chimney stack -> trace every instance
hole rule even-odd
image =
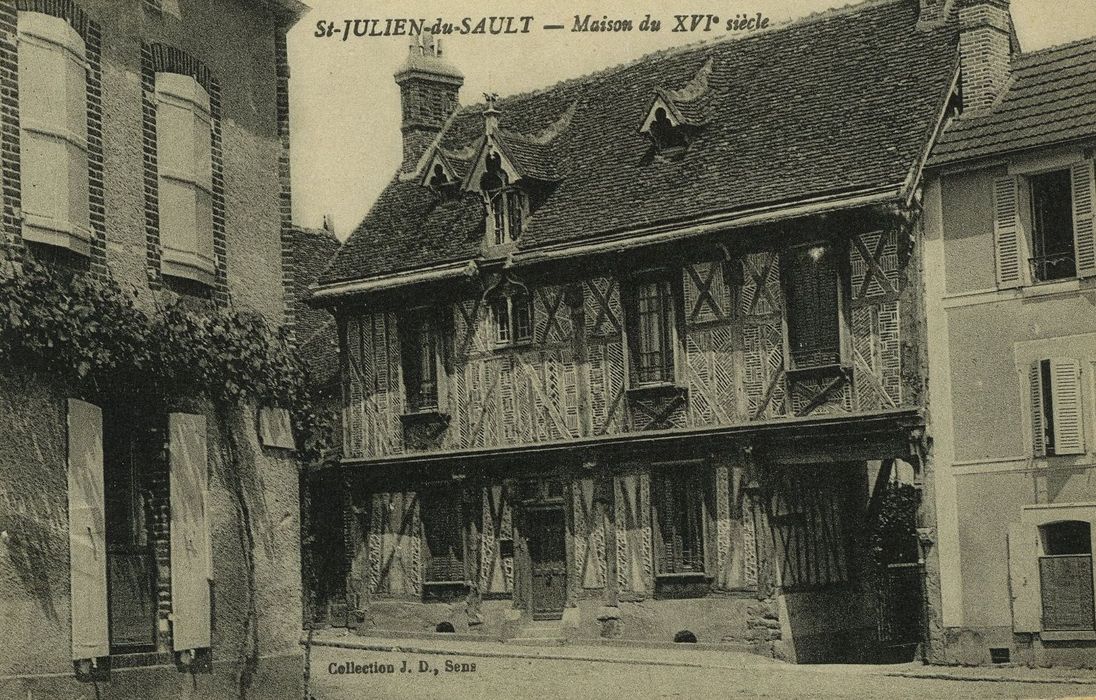
[[[975,111],[987,109],[995,103],[1007,86],[1011,71],[1012,45],[1012,26],[1008,0],[959,0],[960,66],[964,110]]]
[[[954,14],[955,6],[955,0],[919,0],[919,9],[918,22],[919,26],[923,28],[935,26],[939,26],[950,20]]]
[[[408,171],[413,169],[423,154],[439,133],[447,120],[457,108],[459,91],[464,81],[463,74],[443,57],[440,40],[429,34],[421,34],[410,44],[408,57],[395,73],[394,78],[401,91],[403,150],[402,171]]]

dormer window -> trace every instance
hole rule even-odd
[[[660,107],[655,109],[654,118],[650,125],[649,134],[656,147],[660,151],[665,151],[683,148],[686,144],[687,140],[682,128],[671,120],[664,108]]]
[[[509,178],[502,164],[500,155],[496,153],[487,156],[485,170],[480,182],[480,188],[485,201],[487,212],[488,240],[497,247],[517,240],[523,230],[527,214],[527,197],[523,191],[509,182]]]
[[[429,180],[429,186],[433,188],[438,189],[452,183],[445,171],[443,164],[439,163],[435,163],[434,167]]]

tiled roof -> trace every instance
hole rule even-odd
[[[993,156],[1008,152],[1072,141],[1081,138],[1096,136],[1096,36],[1085,40],[1022,55],[1014,59],[1012,79],[1003,97],[990,109],[983,112],[960,115],[948,125],[934,149],[929,161],[930,166]]]
[[[316,281],[331,262],[340,244],[333,234],[323,229],[317,230],[294,227],[292,234],[294,275],[292,288],[288,291],[291,295],[294,312],[295,332],[299,345],[311,370],[319,362],[337,364],[337,349],[315,343],[313,339],[326,332],[330,325],[330,334],[334,335],[333,319],[330,313],[325,310],[313,308],[305,303],[309,287]],[[315,349],[324,346],[332,358],[320,357]]]
[[[513,161],[515,166],[521,173],[525,177],[546,181],[556,181],[561,177],[557,155],[552,143],[540,143],[522,134],[503,131],[498,137],[505,152]]]
[[[924,154],[944,104],[958,62],[956,27],[917,28],[917,0],[876,0],[853,8],[830,12],[742,38],[717,41],[651,55],[634,62],[499,102],[501,130],[530,136],[557,128],[548,148],[537,148],[535,168],[545,168],[559,181],[530,218],[518,246],[523,249],[617,235],[656,224],[684,222],[703,215],[794,203],[808,199],[904,184]],[[341,251],[321,282],[353,280],[478,257],[483,230],[483,206],[478,194],[451,200],[398,178],[392,182]],[[650,141],[638,130],[657,88],[682,91],[711,62],[702,102],[705,121],[681,158],[653,158]],[[483,105],[464,107],[449,123],[439,142],[448,151],[462,151],[484,135]]]

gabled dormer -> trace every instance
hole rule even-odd
[[[668,152],[684,148],[687,144],[689,139],[684,120],[672,100],[668,100],[661,89],[656,89],[656,93],[643,124],[640,129],[640,133],[647,135],[656,149],[660,152]]]
[[[485,210],[485,227],[484,250],[488,256],[506,253],[520,237],[529,213],[529,199],[522,174],[504,143],[504,139],[499,128],[499,111],[496,106],[497,95],[488,94],[484,115],[485,133],[480,143],[473,165],[465,179],[465,189],[479,192],[483,198]]]
[[[526,228],[531,215],[550,195],[554,187],[561,179],[561,155],[555,141],[569,126],[578,106],[574,102],[551,123],[539,131],[529,134],[503,129],[499,123],[501,112],[496,106],[497,96],[489,93],[484,111],[484,135],[476,141],[470,160],[461,159],[459,165],[467,165],[463,181],[463,190],[480,193],[484,203],[485,231],[483,246],[486,257],[498,257],[508,253]]]
[[[682,152],[708,120],[709,94],[708,81],[713,69],[713,61],[709,58],[700,68],[691,80],[679,89],[669,89],[662,87],[655,87],[643,120],[638,132],[649,138],[656,152],[670,155]]]
[[[458,190],[461,183],[461,178],[454,163],[441,148],[435,147],[426,162],[426,167],[422,168],[419,176],[421,185],[432,189],[440,193],[447,195],[453,194]]]

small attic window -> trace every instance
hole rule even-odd
[[[429,181],[429,186],[435,188],[440,188],[450,184],[452,184],[452,182],[446,173],[444,166],[440,163],[435,163]]]
[[[649,134],[654,144],[659,151],[667,151],[684,148],[687,143],[686,136],[682,127],[671,120],[664,107],[655,108],[654,117],[650,124]]]

